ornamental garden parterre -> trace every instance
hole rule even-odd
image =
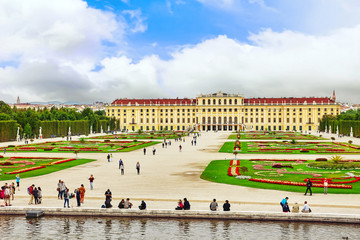
[[[61,170],[75,166],[87,163],[96,160],[88,159],[65,158],[43,157],[12,157],[8,158],[0,155],[0,181],[5,180],[14,179],[16,174],[20,174],[21,178],[32,177],[42,175]]]
[[[182,137],[188,134],[188,132],[182,131],[162,131],[152,132],[154,131],[149,132],[139,131],[139,132],[131,133],[127,133],[113,134],[100,136],[92,137],[88,138],[91,139],[162,139],[173,139],[177,138]]]
[[[239,133],[235,135],[237,139],[235,142],[227,142],[221,147],[220,152],[234,153],[235,160],[218,160],[212,161],[202,173],[201,178],[210,181],[221,183],[245,186],[249,187],[287,191],[302,192],[306,186],[306,179],[310,178],[313,183],[313,193],[323,193],[324,184],[324,180],[328,179],[328,193],[345,193],[352,194],[360,192],[360,160],[345,159],[337,154],[360,154],[360,146],[354,145],[349,143],[329,142],[318,142],[312,141],[298,142],[293,139],[290,141],[240,141],[243,134]],[[256,159],[247,159],[237,160],[236,156],[243,153],[268,154],[323,154],[332,155],[332,157],[321,157],[310,159],[294,159],[290,157],[286,159],[268,159],[264,158]],[[263,134],[263,132],[253,132],[246,137],[253,136],[258,140],[257,136]]]
[[[105,153],[118,152],[125,152],[132,151],[137,149],[146,147],[151,146],[158,143],[153,141],[139,141],[135,140],[131,141],[112,141],[108,140],[100,141],[86,141],[65,141],[49,142],[33,144],[21,145],[16,146],[12,145],[7,146],[5,151],[28,152],[83,152],[101,152]]]

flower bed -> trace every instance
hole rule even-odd
[[[278,180],[264,179],[263,179],[252,178],[248,180],[251,181],[265,183],[277,184],[284,185],[301,186],[306,186],[306,183],[297,182],[287,181]],[[342,185],[328,184],[328,188],[337,188],[352,189],[352,185]],[[313,187],[319,187],[323,188],[325,186],[322,184],[315,184],[317,183],[313,184]]]
[[[54,165],[63,163],[76,160],[75,158],[71,158],[71,159],[60,160],[49,163],[50,165]]]
[[[230,166],[239,166],[240,164],[240,160],[231,160],[230,162]]]
[[[228,175],[231,176],[236,176],[241,175],[239,172],[239,167],[229,167],[228,171]]]
[[[36,166],[38,167],[27,168],[15,171],[4,173],[7,174],[17,174],[26,172],[35,170],[43,168],[45,168],[45,166]]]

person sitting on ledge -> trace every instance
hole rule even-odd
[[[228,200],[227,199],[223,205],[223,211],[230,211],[230,206],[231,206]]]
[[[105,208],[112,208],[111,202],[110,199],[106,199],[105,204]]]
[[[292,212],[295,213],[299,213],[299,206],[297,202],[296,201],[292,208]]]
[[[123,198],[118,205],[118,208],[123,209],[125,205],[125,202]]]
[[[188,200],[186,199],[188,198],[184,198],[183,209],[186,210],[190,210],[190,204]]]
[[[174,209],[177,210],[181,210],[185,207],[184,206],[181,199],[179,199],[178,206]]]
[[[311,210],[308,204],[307,205],[307,201],[305,201],[304,203],[303,210],[302,208],[301,212],[306,213],[310,213],[311,211]]]
[[[287,202],[283,205],[283,212],[290,212],[289,206]]]
[[[144,200],[142,200],[141,205],[139,207],[140,210],[145,210],[146,208],[146,204]]]
[[[216,199],[213,199],[213,203],[212,201],[210,205],[210,210],[213,211],[217,211],[218,209],[218,202],[217,204]]]

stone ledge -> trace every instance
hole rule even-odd
[[[88,208],[42,208],[20,207],[5,207],[0,209],[0,215],[25,215],[26,211],[33,210],[43,210],[45,216],[81,216],[104,217],[118,217],[141,218],[162,218],[185,219],[233,220],[274,221],[301,222],[317,222],[340,223],[360,224],[360,215],[356,214],[342,214],[320,213],[311,213],[307,214],[301,213],[290,213],[268,212],[228,212],[218,211],[214,212],[210,211],[202,210],[197,211],[193,210],[186,211],[166,210],[135,210],[116,209]]]

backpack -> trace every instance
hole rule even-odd
[[[28,187],[27,190],[28,195],[31,195],[30,191],[30,187]]]

